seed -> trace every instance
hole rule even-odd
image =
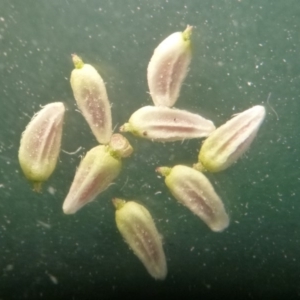
[[[186,76],[191,59],[191,45],[190,38],[192,31],[192,26],[188,26],[184,32],[175,32],[162,41],[154,51],[154,53],[148,65],[147,74],[148,84],[151,96],[153,101],[156,106],[165,106],[172,107],[175,103],[179,95],[182,83]]]
[[[98,142],[104,144],[108,144],[112,134],[112,126],[111,109],[106,90],[103,80],[94,67],[88,64],[84,64],[80,57],[73,55],[72,57],[75,68],[72,72],[70,81],[74,96],[75,99],[79,108],[91,129]]]
[[[211,172],[218,172],[224,170],[230,166],[240,158],[250,146],[256,135],[265,117],[265,108],[258,105],[236,115],[230,120],[215,130],[204,142],[200,150],[198,158],[198,164],[194,164],[194,168],[200,170],[207,170]]]
[[[137,136],[151,140],[161,142],[182,140],[194,138],[199,138],[208,136],[211,132],[215,130],[215,127],[212,121],[208,120],[197,114],[182,110],[166,107],[146,106],[139,109],[131,115],[129,122],[124,124],[120,129],[121,132],[130,132]]]
[[[133,201],[124,202],[124,200],[115,198],[113,199],[113,203],[116,208],[116,212],[115,216],[117,227],[123,237],[135,254],[144,265],[148,272],[153,278],[161,280],[165,279],[167,272],[166,260],[162,244],[161,237],[149,212],[145,207]]]
[[[68,195],[67,195],[63,204],[63,210],[65,214],[71,214],[75,213],[85,205],[95,199],[95,197],[108,188],[113,181],[120,173],[122,164],[120,158],[115,156],[111,155],[109,146],[100,145],[91,149],[82,160],[76,172],[75,177],[70,188]]]
[[[222,201],[215,191],[209,180],[201,172],[189,167],[181,165],[178,165],[172,168],[164,167],[157,168],[157,172],[166,177],[165,182],[173,196],[182,204],[191,210],[196,215],[205,222],[212,231],[219,232],[228,227],[229,223],[229,218],[226,212]]]
[[[48,179],[53,172],[56,166],[59,153],[60,152],[63,122],[65,110],[64,104],[60,102],[56,102],[45,105],[39,112],[35,114],[23,133],[21,139],[18,157],[20,165],[24,173],[25,177],[33,183],[35,191],[40,192],[42,183]]]

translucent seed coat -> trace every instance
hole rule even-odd
[[[120,199],[114,199],[113,202],[116,208],[116,214],[115,216],[117,227],[123,237],[135,254],[140,260],[153,278],[161,280],[165,279],[167,272],[167,265],[162,243],[161,237],[149,212],[145,207],[133,201],[126,202]]]

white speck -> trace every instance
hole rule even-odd
[[[154,195],[157,195],[163,193],[161,191],[157,191]]]
[[[51,186],[48,187],[48,192],[52,195],[54,195],[56,193],[56,189]]]
[[[248,86],[252,86],[253,83],[251,82],[247,82]]]
[[[15,267],[11,264],[10,264],[6,266],[5,271],[12,271],[14,268]]]
[[[39,225],[47,229],[51,229],[51,225],[47,223],[43,222],[39,220],[37,220],[38,225]]]
[[[52,282],[54,284],[58,284],[58,279],[54,276],[49,273],[45,273],[49,276],[49,278]]]

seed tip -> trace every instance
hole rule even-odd
[[[203,172],[207,171],[204,167],[201,162],[199,162],[194,164],[193,165],[193,169],[197,170],[198,171]]]
[[[163,176],[168,176],[171,171],[171,168],[167,167],[163,167],[165,166],[161,167],[158,167],[154,170],[159,173]]]
[[[128,123],[124,123],[119,129],[120,132],[126,132],[130,131],[130,124]]]
[[[76,69],[81,69],[83,67],[84,63],[82,59],[77,55],[75,54],[71,54],[73,63]]]
[[[75,207],[69,204],[67,206],[64,202],[63,206],[63,210],[64,214],[68,215],[73,214],[78,210],[73,208]]]
[[[189,25],[188,24],[186,28],[183,32],[183,39],[187,41],[190,40],[191,34],[192,34],[193,26]]]
[[[114,207],[115,205],[116,210],[119,210],[120,209],[125,205],[126,201],[122,199],[118,198],[113,198],[112,200]]]
[[[133,149],[129,142],[122,134],[116,133],[114,134],[113,134],[109,143],[110,150],[119,157],[125,158],[123,157],[128,157],[132,154],[133,150]]]

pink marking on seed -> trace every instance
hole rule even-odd
[[[160,70],[160,72],[158,78],[159,78],[156,84],[158,91],[160,94],[164,95],[168,92],[169,88],[169,81],[168,83],[170,76],[170,64],[172,63],[172,59],[167,58],[162,64],[163,67]]]
[[[52,150],[56,137],[58,125],[55,119],[54,121],[44,120],[39,126],[35,132],[34,131],[34,136],[32,140],[32,155],[38,160],[43,160],[49,158],[49,152]],[[52,122],[51,124],[49,123]]]
[[[191,127],[176,126],[170,125],[165,125],[155,126],[155,125],[150,129],[154,130],[165,131],[169,131],[174,132],[172,131],[181,132],[196,132],[198,131],[197,128]]]
[[[104,108],[99,106],[99,99],[92,94],[93,93],[88,90],[84,90],[83,95],[84,100],[85,98],[86,104],[87,110],[88,110],[92,119],[92,122],[95,127],[101,127],[103,126],[101,125],[106,123],[106,116],[104,110]]]
[[[172,79],[170,83],[170,93],[173,92],[174,94],[174,87],[176,88],[175,84],[177,84],[178,80],[181,76],[179,76],[183,74],[183,69],[186,56],[185,52],[184,54],[183,52],[181,55],[175,63],[172,69],[172,74],[171,79]]]
[[[147,254],[148,260],[151,260],[157,262],[159,261],[159,253],[157,250],[157,246],[155,242],[155,237],[148,231],[146,227],[144,227],[144,223],[139,221],[140,220],[136,219],[132,222],[132,226],[127,228],[131,233],[131,235],[135,237],[135,243],[141,251],[143,253]]]
[[[80,192],[78,199],[78,203],[82,205],[93,200],[98,192],[99,186],[103,179],[103,174],[100,174],[94,178],[93,179],[93,180],[87,183],[84,180],[83,184],[85,185],[84,187]],[[79,185],[81,182],[80,180]],[[87,200],[88,198],[88,202]]]
[[[252,124],[255,120],[251,120],[241,128],[232,136],[222,145],[223,146],[219,148],[219,152],[226,151],[226,148],[233,143],[234,143],[235,138],[236,139],[244,133]],[[247,141],[251,135],[245,139],[244,143],[247,142]]]
[[[207,205],[203,197],[202,197],[193,190],[189,189],[186,189],[186,192],[188,196],[188,200],[186,200],[191,202],[186,204],[186,206],[191,207],[194,203],[195,205],[194,209],[195,208],[200,209],[204,214],[212,219],[214,216],[213,210]]]

